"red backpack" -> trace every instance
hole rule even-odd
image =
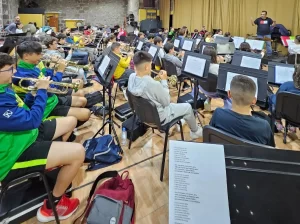
[[[109,171],[105,172],[98,176],[93,185],[88,198],[88,202],[85,210],[83,214],[84,217],[81,223],[94,224],[134,224],[134,210],[135,206],[134,197],[134,186],[132,182],[128,177],[129,173],[128,171],[124,171],[120,176],[117,171]],[[96,189],[99,181],[105,178],[110,178],[108,177],[113,177],[102,184]],[[74,222],[75,223],[81,216]]]

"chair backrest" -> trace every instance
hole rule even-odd
[[[178,76],[176,67],[173,63],[169,61],[164,58],[162,58],[162,67],[165,71],[166,70],[168,76],[170,76],[174,75]]]
[[[218,76],[213,74],[209,73],[207,79],[205,80],[197,80],[199,81],[199,85],[206,91],[209,92],[217,92],[217,86]]]
[[[276,107],[275,109],[276,113],[276,117],[285,119],[291,124],[298,126],[300,126],[300,95],[288,92],[282,92],[277,95],[276,100]]]
[[[161,124],[158,112],[156,106],[152,101],[145,99],[141,97],[135,96],[127,89],[127,95],[129,104],[134,113],[137,115],[141,122],[146,124],[150,126],[150,127],[154,127],[159,129],[161,128]]]
[[[206,143],[226,144],[236,145],[253,146],[268,148],[274,148],[269,146],[268,146],[254,142],[240,138],[228,133],[213,127],[209,125],[208,125],[204,127],[203,132],[203,142]]]

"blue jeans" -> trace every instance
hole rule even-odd
[[[266,41],[267,55],[268,56],[272,56],[272,48],[271,41]],[[257,35],[258,38],[265,38],[263,37],[267,38],[270,38],[271,40],[271,35]]]

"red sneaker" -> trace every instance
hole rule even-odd
[[[64,220],[68,218],[76,211],[79,206],[79,200],[76,198],[73,199],[67,198],[64,194],[61,199],[57,205],[56,204],[56,209],[60,220]],[[37,212],[37,217],[38,221],[43,223],[48,222],[55,220],[55,217],[53,213],[52,209],[48,209],[46,205],[46,200],[44,200],[44,202]]]

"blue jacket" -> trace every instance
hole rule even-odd
[[[14,76],[28,78],[34,78],[38,79],[41,75],[41,71],[36,67],[33,69],[29,69],[17,67],[17,71],[14,75]],[[53,70],[47,69],[46,72],[45,76],[49,76],[52,78],[49,78],[55,82],[60,82],[62,79],[63,73],[59,72],[55,73],[57,74],[55,76]],[[25,93],[24,101],[28,107],[31,107],[32,106],[34,101],[34,97],[31,93],[27,93],[26,95]],[[19,86],[19,83],[20,79],[13,78],[12,82],[13,82],[14,85]],[[24,86],[28,86],[29,84],[29,82],[25,82],[22,82],[23,87]],[[48,95],[48,97],[52,97],[54,95],[51,93],[47,93]]]
[[[38,90],[33,104],[30,110],[24,109],[27,108],[22,101],[17,98],[14,91],[9,88],[7,88],[0,92],[0,113],[1,117],[0,119],[1,123],[0,132],[12,132],[25,131],[35,129],[39,127],[41,123],[43,118],[43,114],[46,106],[47,100],[47,94],[46,90]]]

